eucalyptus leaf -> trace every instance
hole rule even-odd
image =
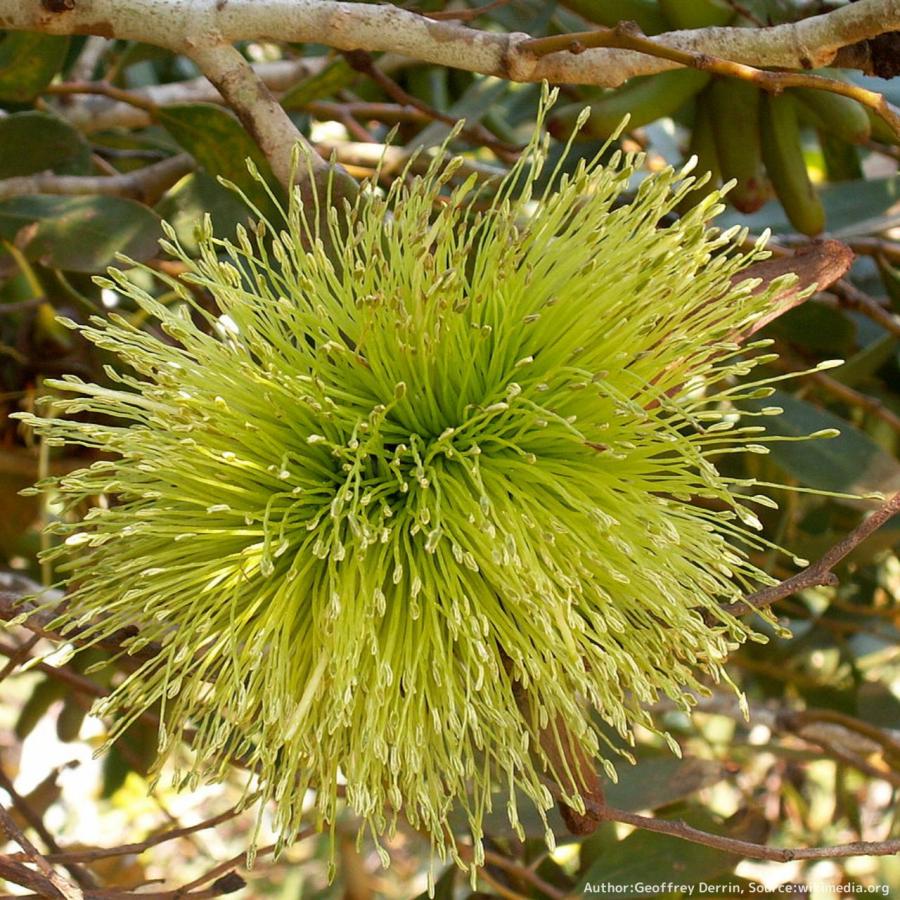
[[[767,417],[765,421],[768,434],[795,438],[825,429],[837,429],[841,434],[834,438],[794,442],[772,442],[768,444],[772,459],[803,486],[828,491],[863,494],[875,491],[887,493],[900,488],[900,464],[865,433],[832,413],[782,391],[777,392],[763,401],[748,401],[746,406],[758,409],[767,406],[780,407],[783,411],[781,415]]]
[[[0,118],[0,178],[23,176],[50,170],[60,174],[87,174],[90,170],[90,148],[78,131],[62,119],[47,113],[27,110]]]
[[[0,102],[26,103],[32,100],[49,84],[64,62],[69,45],[69,37],[48,35],[33,32],[13,31],[6,34],[0,41]]]
[[[338,91],[351,85],[359,78],[359,73],[351,67],[344,58],[340,57],[330,62],[319,72],[301,80],[284,94],[281,99],[282,106],[288,110],[302,110],[309,102],[332,96]]]
[[[220,176],[235,184],[264,212],[269,212],[270,202],[263,188],[249,173],[246,162],[249,158],[273,189],[276,183],[265,157],[234,115],[219,106],[203,103],[169,105],[159,110],[157,117],[183,149],[190,153],[212,178]]]
[[[80,196],[76,197],[33,195],[13,198],[0,203],[0,237],[8,241],[17,240],[28,258],[52,268],[78,272],[98,272],[114,262],[117,254],[122,253],[139,261],[155,256],[161,232],[159,217],[145,206],[134,201],[110,196]]]

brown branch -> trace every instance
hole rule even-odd
[[[32,194],[80,195],[105,195],[132,198],[152,206],[171,187],[194,168],[193,160],[186,154],[180,154],[130,172],[106,176],[77,176],[59,175],[49,172],[0,180],[0,200]]]
[[[628,824],[641,829],[663,834],[738,855],[744,858],[785,862],[796,860],[831,859],[858,856],[885,856],[900,853],[900,839],[875,842],[857,842],[827,847],[793,848],[776,848],[711,833],[697,829],[680,820],[667,820],[644,816],[619,809],[607,807],[605,816],[608,820]]]
[[[68,0],[0,0],[0,16],[6,29],[64,34],[97,32],[120,39],[150,43],[189,55],[202,45],[226,45],[237,41],[272,40],[321,43],[341,50],[389,51],[432,64],[469,70],[510,80],[615,86],[632,77],[673,68],[676,63],[632,51],[600,48],[577,55],[556,53],[541,59],[519,48],[530,35],[474,29],[463,24],[437,21],[393,5],[338,2],[334,0],[282,0],[185,3],[181,0],[91,0],[91,4]],[[763,67],[812,68],[830,65],[840,49],[900,27],[900,5],[894,0],[861,0],[822,14],[767,28],[719,27],[671,32],[657,39],[668,46]]]
[[[23,615],[27,616],[20,625],[35,634],[55,642],[70,641],[78,642],[78,638],[84,629],[67,629],[64,634],[50,626],[61,615],[58,609],[41,607],[25,598],[31,595],[41,595],[45,590],[23,576],[0,572],[0,620],[11,621]],[[136,636],[136,630],[122,629],[97,641],[95,645],[114,654],[123,654],[128,652],[123,644]],[[137,653],[128,655],[136,659],[146,659],[156,655],[161,651],[159,645],[149,645]],[[54,599],[61,600],[63,595],[59,592],[53,592]]]
[[[820,560],[791,577],[775,585],[768,586],[747,596],[744,600],[724,607],[725,611],[736,616],[768,607],[779,600],[805,589],[817,586],[835,586],[838,580],[831,570],[867,538],[900,511],[900,492],[897,492],[864,520],[858,527],[824,554]]]
[[[632,50],[720,76],[735,78],[749,82],[766,91],[777,94],[788,88],[803,87],[827,91],[849,97],[868,108],[885,121],[895,134],[900,139],[900,111],[886,100],[885,96],[855,84],[806,73],[781,71],[768,71],[750,65],[695,51],[673,47],[645,35],[634,22],[621,22],[616,27],[528,40],[519,45],[519,51],[530,53],[537,58],[561,52],[579,54],[590,48],[611,48]]]
[[[40,635],[33,634],[25,641],[8,657],[7,662],[0,673],[0,683],[8,677],[21,665],[29,658],[31,651],[41,639]]]
[[[108,848],[93,848],[74,851],[61,851],[47,854],[46,858],[52,862],[64,863],[77,862],[89,862],[118,856],[143,853],[147,849],[209,829],[232,819],[243,811],[243,806],[236,806],[216,816],[193,825],[174,828],[149,837],[142,841]]]
[[[830,287],[829,291],[835,295],[838,301],[839,305],[859,312],[873,320],[892,335],[900,336],[900,317],[891,312],[879,304],[878,301],[861,291],[847,281],[841,280]]]
[[[15,841],[23,850],[31,863],[33,863],[58,895],[68,900],[82,900],[82,893],[80,889],[59,874],[53,868],[22,831],[4,807],[0,804],[0,828],[10,839]]]
[[[30,805],[26,799],[19,794],[11,780],[0,766],[0,785],[10,797],[14,808],[25,822],[38,834],[49,852],[43,857],[49,862],[53,862],[50,858],[51,854],[58,853],[60,849],[57,843],[45,825],[41,817]],[[96,883],[93,877],[79,866],[67,861],[63,863],[74,879],[82,888],[96,888]],[[26,849],[26,855],[31,856]]]
[[[567,894],[542,878],[530,867],[489,849],[484,849],[484,858],[486,863],[503,870],[515,878],[536,888],[552,900],[564,900]],[[471,861],[473,853],[472,849],[466,845],[457,843],[457,849],[464,860]]]
[[[24,896],[34,896],[40,898],[57,898],[63,896],[49,880],[42,874],[36,872],[25,865],[4,855],[0,855],[0,877],[16,885],[40,892],[38,894]]]
[[[402,105],[415,108],[431,119],[453,126],[459,125],[459,118],[442,112],[406,91],[392,78],[377,67],[369,53],[358,50],[344,52],[344,56],[351,67],[370,78],[396,102]],[[462,126],[459,133],[474,144],[487,147],[492,150],[502,159],[511,162],[523,148],[498,139],[486,128],[478,122]]]
[[[140,128],[149,124],[151,113],[159,106],[190,103],[223,103],[222,95],[204,75],[197,78],[125,90],[103,81],[79,79],[48,85],[42,93],[60,97],[59,112],[74,126],[86,132],[103,131],[113,127]],[[287,90],[299,81],[317,74],[327,62],[326,56],[255,64],[252,69],[269,89],[276,92]],[[91,95],[74,101],[74,95]]]
[[[807,376],[824,390],[848,404],[859,407],[879,419],[890,427],[896,432],[900,433],[900,417],[890,409],[879,399],[863,393],[822,372],[813,372]]]
[[[221,94],[205,79],[125,90],[101,81],[66,82],[47,86],[45,93],[71,97],[83,94],[86,98],[63,108],[62,112],[72,124],[87,132],[114,127],[141,128],[151,125],[160,107],[184,103],[205,103],[222,104],[224,100]],[[346,116],[392,122],[429,123],[433,117],[410,105],[383,102],[310,100],[298,107],[319,118],[345,121]],[[149,152],[102,147],[102,153],[131,157]],[[164,89],[178,87],[178,92]]]

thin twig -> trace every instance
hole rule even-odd
[[[54,607],[39,606],[27,599],[29,595],[51,598],[62,601],[62,593],[47,591],[23,576],[0,572],[0,620],[11,621],[23,616],[27,617],[20,625],[36,634],[56,642],[73,640],[77,643],[81,629],[69,629],[63,634],[49,626],[60,616],[61,609]],[[122,654],[127,641],[136,637],[136,630],[122,629],[97,641],[96,645],[115,654]],[[141,660],[157,656],[161,648],[154,644],[143,648],[138,652],[129,655],[132,659]]]
[[[344,56],[352,67],[373,80],[397,103],[417,109],[430,118],[452,126],[458,125],[458,117],[444,113],[404,90],[396,81],[377,67],[369,53],[357,50],[345,52]],[[464,125],[460,131],[461,135],[475,144],[484,146],[492,150],[501,158],[507,161],[514,160],[522,148],[498,139],[482,125],[478,122]]]
[[[836,585],[838,580],[831,570],[873,533],[900,511],[900,493],[899,491],[872,513],[854,530],[825,553],[820,560],[780,583],[766,587],[749,595],[743,600],[724,607],[725,611],[736,616],[768,607],[779,600],[811,587]]]
[[[877,301],[846,281],[841,279],[828,289],[837,299],[840,305],[846,308],[855,310],[869,317],[890,333],[896,336],[900,336],[900,318],[880,305]]]
[[[32,634],[27,640],[22,643],[8,659],[7,663],[0,672],[0,683],[8,677],[27,659],[30,657],[30,652],[41,639],[40,635]]]
[[[781,370],[795,372],[817,385],[824,391],[847,404],[864,410],[882,421],[900,434],[900,417],[885,405],[881,400],[859,391],[822,372],[810,371],[805,367],[790,360],[782,353],[779,357],[777,364]]]
[[[188,836],[217,826],[236,817],[243,811],[243,805],[238,805],[220,814],[191,826],[185,826],[168,830],[152,836],[142,841],[108,848],[93,848],[74,851],[63,851],[47,854],[47,859],[52,862],[64,863],[71,862],[86,862],[133,854],[137,855],[152,847]]]
[[[812,381],[834,396],[851,405],[856,406],[868,412],[888,425],[896,432],[900,433],[900,417],[886,406],[877,398],[863,393],[821,372],[814,372],[809,376]]]
[[[844,858],[856,856],[885,856],[900,853],[900,839],[875,842],[857,842],[827,847],[793,848],[776,848],[711,833],[697,829],[680,820],[667,820],[635,814],[621,809],[606,807],[605,819],[631,825],[638,828],[663,834],[717,849],[749,859],[755,859],[788,862],[795,860]]]
[[[50,864],[25,835],[4,807],[0,804],[0,829],[23,849],[29,859],[59,894],[67,900],[82,900],[83,895],[80,889],[56,872]]]
[[[49,861],[50,854],[59,852],[59,846],[45,825],[41,817],[19,793],[9,777],[0,767],[0,785],[10,797],[14,808],[22,818],[39,836],[49,852],[43,857]],[[74,863],[69,862],[64,864],[76,882],[83,888],[91,888],[96,887],[96,883],[92,875]]]
[[[527,883],[541,891],[552,900],[565,900],[566,892],[560,890],[543,879],[527,866],[489,849],[484,849],[484,856],[485,862],[505,871],[514,877]],[[471,862],[473,858],[473,849],[466,844],[457,842],[457,850],[464,861]]]
[[[40,892],[33,895],[25,895],[44,899],[48,897],[55,898],[63,896],[43,874],[36,872],[25,865],[4,855],[0,855],[0,878],[5,879],[13,884]]]

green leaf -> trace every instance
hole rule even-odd
[[[805,303],[790,310],[769,324],[767,334],[785,339],[798,346],[815,352],[843,357],[853,351],[856,340],[856,328],[854,322],[846,315],[839,310],[817,303]]]
[[[871,376],[893,357],[899,339],[891,334],[885,334],[880,338],[874,340],[847,360],[843,366],[831,373],[834,379],[844,384],[853,387]]]
[[[22,103],[30,102],[49,84],[64,62],[70,39],[65,36],[54,36],[28,32],[8,32],[0,42],[0,101]]]
[[[284,94],[281,99],[282,106],[288,110],[301,110],[310,102],[334,95],[338,91],[351,85],[360,75],[348,64],[344,58],[340,57],[332,61],[316,74],[301,80]]]
[[[0,118],[0,179],[26,175],[49,170],[62,174],[86,174],[90,169],[90,148],[79,133],[71,125],[55,116],[43,112],[27,111]]]
[[[225,188],[204,172],[197,172],[184,179],[164,196],[156,207],[157,213],[172,225],[183,247],[190,253],[197,253],[195,229],[206,213],[210,214],[217,234],[224,235],[233,235],[238,223],[247,224],[252,214],[240,198],[233,192]]]
[[[900,220],[896,208],[900,195],[900,176],[892,175],[887,177],[860,181],[845,182],[823,185],[820,190],[820,196],[826,211],[826,218],[831,236],[842,238],[875,233],[896,225]],[[757,212],[751,215],[743,215],[732,210],[723,213],[716,221],[719,226],[725,228],[738,224],[756,233],[769,226],[775,233],[790,233],[794,231],[777,199],[766,204]]]
[[[780,406],[784,412],[777,416],[766,417],[765,422],[768,434],[796,437],[824,429],[839,429],[841,433],[837,438],[785,443],[769,442],[770,458],[804,486],[829,491],[863,494],[874,491],[890,492],[900,487],[900,464],[866,434],[832,413],[777,390],[769,399],[746,402],[747,407],[759,409],[765,406]]]
[[[606,799],[610,805],[632,811],[644,809],[656,809],[687,797],[700,789],[717,783],[725,777],[725,768],[718,762],[693,758],[679,759],[669,754],[639,758],[636,766],[618,766],[619,781],[605,786]]]
[[[11,240],[18,238],[27,257],[52,268],[88,273],[101,271],[113,262],[117,253],[123,253],[139,261],[145,260],[156,254],[161,233],[159,217],[146,207],[134,201],[115,197],[99,196],[74,197],[36,195],[9,199],[0,203],[0,238]],[[33,233],[21,231],[33,225]]]
[[[261,186],[251,175],[246,166],[248,157],[255,164],[269,185],[274,188],[277,183],[263,154],[235,117],[221,107],[211,104],[198,103],[174,105],[160,108],[157,119],[180,145],[213,177],[220,176],[234,183],[264,212],[268,211],[270,202]]]

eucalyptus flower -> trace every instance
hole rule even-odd
[[[665,695],[687,709],[708,680],[726,678],[723,661],[750,630],[722,607],[768,579],[750,560],[754,550],[767,546],[752,508],[773,503],[715,466],[722,454],[765,451],[757,416],[778,410],[737,413],[741,400],[771,394],[766,381],[747,378],[766,357],[742,340],[785,286],[736,278],[764,249],[740,250],[744,233],[709,226],[721,206],[715,191],[667,228],[659,224],[697,184],[686,172],[669,169],[643,178],[631,203],[618,203],[641,169],[641,156],[625,154],[551,173],[545,194],[533,197],[537,177],[547,182],[547,144],[537,137],[503,182],[487,191],[438,156],[423,177],[406,172],[383,194],[371,188],[340,210],[309,216],[296,191],[277,226],[264,220],[228,240],[203,222],[194,259],[168,227],[164,247],[187,271],[177,279],[154,273],[173,293],[165,303],[122,270],[100,282],[135,302],[152,323],[144,329],[116,312],[73,327],[119,360],[102,386],[68,376],[56,382],[53,416],[28,419],[50,444],[94,448],[99,461],[43,484],[66,508],[50,558],[68,589],[59,622],[89,642],[129,628],[128,651],[143,661],[99,708],[116,715],[115,738],[144,709],[159,707],[161,758],[175,758],[183,784],[224,778],[237,757],[253,772],[250,788],[271,805],[282,842],[289,842],[307,817],[333,824],[342,794],[377,841],[403,818],[451,855],[450,813],[464,816],[479,852],[483,818],[500,796],[518,829],[517,793],[546,813],[554,801],[552,785],[576,811],[585,805],[558,745],[570,739],[614,775],[602,722],[629,743],[636,725],[655,727],[644,707]]]

